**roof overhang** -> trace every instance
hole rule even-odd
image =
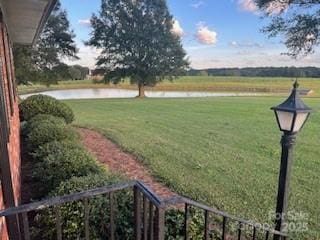
[[[47,20],[57,1],[58,0],[0,0],[1,9],[6,23],[11,40],[14,43],[23,44],[27,45],[34,44],[42,30]]]

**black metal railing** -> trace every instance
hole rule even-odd
[[[109,230],[108,239],[112,240],[116,239],[115,230],[115,205],[114,194],[119,191],[131,189],[133,192],[133,215],[134,219],[133,224],[133,239],[138,240],[165,240],[165,215],[167,210],[174,207],[184,212],[184,222],[183,230],[184,240],[193,239],[189,234],[190,221],[193,210],[203,213],[203,239],[221,239],[225,240],[234,239],[272,239],[276,237],[278,239],[288,239],[287,235],[253,222],[241,219],[181,196],[176,196],[165,199],[161,199],[146,186],[142,183],[138,181],[129,182],[108,186],[50,199],[6,209],[0,211],[0,217],[18,216],[21,220],[20,232],[14,240],[18,239],[31,240],[29,221],[31,216],[35,216],[35,212],[50,208],[54,208],[55,216],[56,239],[63,240],[61,212],[62,205],[78,201],[82,201],[84,206],[84,236],[86,240],[90,239],[89,222],[89,199],[102,195],[109,195]]]

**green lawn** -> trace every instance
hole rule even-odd
[[[289,91],[292,85],[292,78],[278,78],[246,77],[218,77],[210,76],[208,77],[181,77],[172,82],[168,81],[164,81],[153,88],[149,88],[149,90],[174,90],[197,91],[220,91],[253,92],[278,92]],[[43,91],[47,90],[66,89],[98,88],[116,88],[135,89],[138,87],[130,85],[127,81],[118,85],[95,84],[90,80],[82,80],[80,81],[62,81],[57,85],[53,85],[49,88],[43,85],[23,86],[19,86],[18,90],[20,94],[26,93]],[[320,96],[320,79],[314,78],[303,78],[298,80],[300,81],[302,88],[315,90],[313,96]]]
[[[280,102],[281,98],[267,97],[262,98],[252,97],[231,97],[227,98],[175,99],[150,99],[140,100],[134,99],[116,100],[79,100],[65,101],[74,109],[76,116],[76,125],[97,129],[127,150],[137,155],[151,170],[153,174],[166,184],[182,194],[217,207],[236,215],[262,222],[267,222],[269,212],[274,210],[280,157],[280,133],[276,125],[275,119],[270,107]],[[310,214],[308,239],[320,239],[320,190],[320,147],[319,133],[320,113],[320,99],[307,99],[307,103],[319,112],[314,113],[298,138],[294,168],[292,174],[292,189],[290,199],[290,209],[296,211]]]

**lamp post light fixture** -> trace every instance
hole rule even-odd
[[[291,93],[287,100],[286,100],[281,104],[275,107],[270,108],[275,112],[278,125],[283,134],[281,141],[282,148],[280,169],[278,187],[277,204],[276,211],[275,230],[280,231],[284,231],[284,226],[286,219],[289,191],[289,187],[291,168],[293,160],[293,147],[295,143],[297,133],[301,130],[307,120],[309,116],[312,111],[312,109],[305,105],[299,96],[299,91],[298,89],[299,85],[297,81],[295,81],[292,92]],[[279,239],[276,236],[275,239]]]

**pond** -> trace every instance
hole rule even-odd
[[[37,93],[20,95],[21,98],[24,99],[31,95],[42,94],[50,96],[60,100],[77,99],[89,99],[112,98],[133,98],[138,95],[138,91],[134,90],[118,89],[69,89],[67,90],[62,90],[46,91]],[[179,98],[202,97],[217,97],[240,96],[256,96],[262,94],[256,93],[236,93],[218,92],[184,91],[146,91],[146,96],[152,98]]]

